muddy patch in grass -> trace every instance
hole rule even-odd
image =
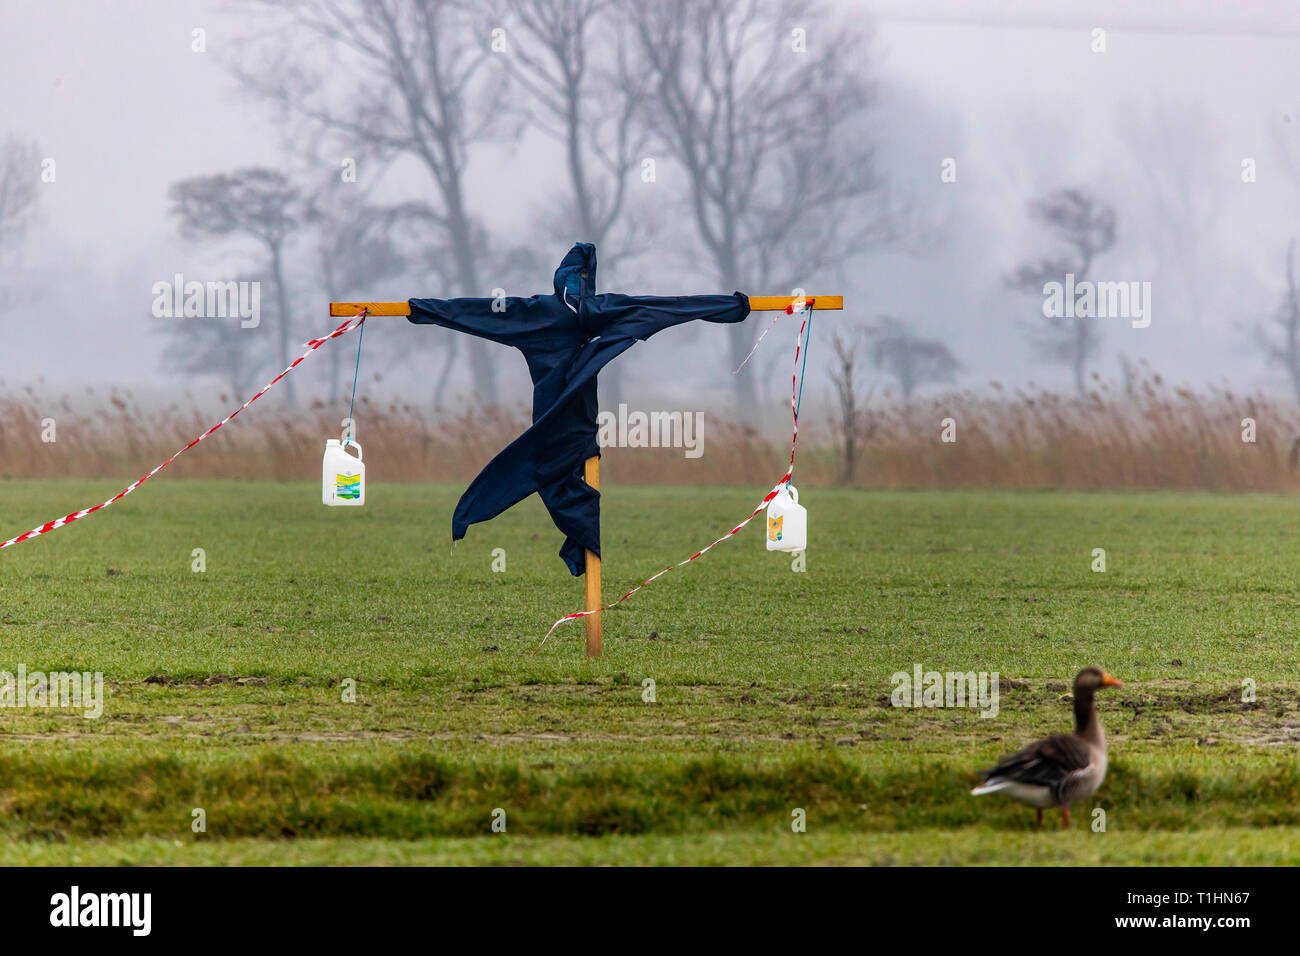
[[[258,677],[240,676],[225,674],[213,674],[204,678],[198,679],[186,679],[174,678],[163,675],[151,675],[145,678],[143,683],[147,685],[204,687],[208,687],[229,684],[244,686],[262,686],[272,682],[272,677]]]

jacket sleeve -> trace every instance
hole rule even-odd
[[[643,340],[661,330],[690,321],[699,320],[722,323],[742,322],[749,314],[749,299],[744,294],[737,292],[730,295],[660,296],[635,296],[613,293],[591,296],[583,301],[583,326],[592,332],[600,332],[611,327]]]
[[[546,325],[539,312],[542,308],[537,295],[532,297],[431,299],[415,298],[409,300],[411,312],[408,320],[414,324],[433,324],[511,346],[522,347]]]

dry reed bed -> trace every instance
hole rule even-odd
[[[906,409],[886,399],[862,410],[857,428],[860,453],[853,484],[874,487],[963,487],[1162,488],[1279,491],[1300,487],[1292,446],[1300,432],[1300,410],[1291,402],[1221,390],[1192,391],[1167,387],[1156,376],[1124,392],[1102,386],[1083,401],[1042,391],[970,390],[927,399]],[[179,407],[142,409],[128,392],[44,402],[31,392],[0,398],[0,477],[138,477],[211,424],[215,415]],[[465,408],[435,417],[405,403],[380,404],[361,398],[356,411],[372,481],[467,481],[527,424],[526,408]],[[316,402],[294,413],[254,407],[171,466],[171,476],[286,480],[315,478],[324,438],[339,434],[338,411]],[[787,441],[769,439],[752,428],[706,419],[702,457],[686,460],[681,449],[606,449],[603,472],[610,480],[673,484],[769,484],[782,474],[789,452]],[[832,484],[844,480],[843,424],[823,418],[802,424],[798,477],[806,484]],[[956,442],[941,442],[942,421],[955,420]],[[1242,420],[1256,421],[1256,442],[1242,441]],[[42,441],[44,419],[56,420],[56,442]],[[777,418],[767,434],[780,434]],[[828,395],[818,407],[833,408]]]

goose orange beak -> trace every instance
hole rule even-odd
[[[1124,686],[1122,681],[1103,671],[1102,686],[1120,687]]]

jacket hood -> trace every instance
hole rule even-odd
[[[555,295],[560,298],[566,298],[575,308],[580,299],[595,292],[596,282],[597,259],[595,246],[590,243],[576,243],[565,256],[555,273],[554,280]]]

